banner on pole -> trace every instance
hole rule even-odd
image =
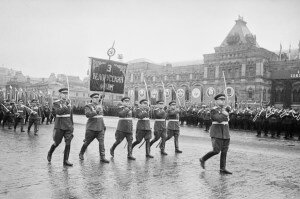
[[[101,59],[92,57],[90,57],[91,64],[90,81],[90,91],[103,91],[105,85],[105,92],[124,94],[124,87],[127,64],[110,60]]]

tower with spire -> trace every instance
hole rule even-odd
[[[215,47],[215,53],[208,54],[204,54],[204,78],[206,85],[203,86],[207,88],[213,87],[220,92],[224,92],[224,82],[222,79],[222,74],[225,74],[227,85],[233,88],[236,96],[232,96],[231,102],[237,100],[240,102],[243,101],[249,101],[249,103],[262,100],[262,92],[267,92],[265,91],[271,88],[266,84],[268,76],[265,69],[265,62],[272,60],[278,60],[278,55],[272,52],[260,47],[254,34],[252,34],[248,27],[246,22],[243,17],[239,16],[234,25],[222,42],[220,46]],[[267,101],[266,97],[263,101]]]

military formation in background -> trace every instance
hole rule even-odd
[[[261,136],[275,138],[279,138],[282,136],[286,139],[293,139],[298,137],[298,140],[300,140],[300,116],[299,112],[291,108],[285,109],[279,109],[272,106],[265,107],[261,107],[253,108],[248,107],[244,108],[234,108],[229,111],[229,128],[233,130],[253,131],[257,132],[256,136],[261,137]],[[204,105],[200,107],[196,105],[188,107],[180,107],[180,117],[181,125],[195,126],[206,129],[207,132],[211,124],[211,108],[207,107]]]

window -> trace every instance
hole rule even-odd
[[[263,92],[263,101],[266,101],[266,89],[264,89]]]
[[[299,104],[300,100],[300,89],[297,91],[295,88],[292,93],[292,101],[294,102],[298,102]]]
[[[251,99],[253,98],[253,89],[251,87],[248,91],[248,98]]]

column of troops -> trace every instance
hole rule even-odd
[[[52,124],[55,119],[55,110],[49,106],[48,101],[43,105],[38,102],[37,98],[32,100],[25,105],[22,99],[19,99],[16,103],[14,99],[10,100],[8,99],[3,102],[0,102],[0,123],[4,129],[6,125],[9,130],[13,127],[15,132],[19,124],[21,132],[25,132],[24,127],[27,123],[28,124],[27,128],[27,132],[30,133],[31,127],[34,126],[34,135],[38,135],[39,125],[45,123],[46,121],[46,125]]]
[[[284,109],[279,109],[272,106],[267,107],[261,108],[260,107],[251,109],[250,107],[244,108],[234,109],[230,110],[229,115],[229,127],[233,130],[237,130],[256,131],[258,137],[263,136],[267,137],[270,135],[272,138],[284,136],[285,139],[292,139],[297,136],[300,141],[300,113],[292,108]],[[204,105],[200,107],[196,105],[187,107],[180,107],[180,121],[181,125],[185,124],[189,126],[199,126],[200,128],[204,128],[207,132],[211,124],[211,108],[207,107]]]

